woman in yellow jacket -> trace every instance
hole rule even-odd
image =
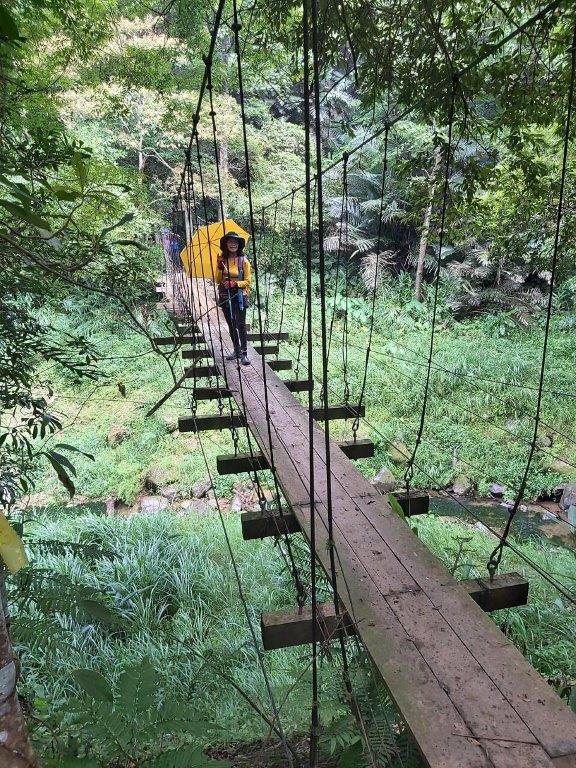
[[[247,355],[246,313],[251,282],[251,266],[244,254],[245,239],[234,232],[230,232],[220,239],[220,245],[221,253],[218,259],[216,277],[218,283],[219,299],[220,305],[223,309],[234,346],[234,353],[225,358],[229,360],[239,359],[243,365],[250,365]]]

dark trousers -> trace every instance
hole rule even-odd
[[[244,308],[240,309],[238,298],[238,290],[232,290],[229,292],[226,290],[220,292],[220,301],[227,323],[228,327],[233,343],[235,352],[247,352],[246,312],[247,301],[244,297]]]

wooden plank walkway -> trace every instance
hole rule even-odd
[[[393,697],[430,768],[576,768],[576,717],[514,646],[399,517],[335,444],[330,446],[334,533],[340,597],[344,608]],[[244,368],[223,360],[219,343],[213,347],[214,361],[221,370],[241,412],[245,412],[248,425],[268,463],[274,464],[281,489],[305,536],[310,539],[308,414],[263,359],[250,348],[248,355],[252,365]],[[324,431],[314,425],[316,550],[319,561],[329,575],[327,490]],[[233,349],[223,317],[217,318],[217,308],[205,306],[204,286],[194,285],[195,315],[208,345],[222,331],[224,355]],[[272,427],[270,440],[265,408],[263,365],[265,369]]]

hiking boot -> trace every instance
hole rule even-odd
[[[231,361],[236,360],[241,357],[240,352],[235,352],[231,354],[230,354],[225,357],[226,361]]]
[[[247,356],[247,352],[243,352],[240,359],[241,364],[246,366],[251,364]]]

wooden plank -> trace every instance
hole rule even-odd
[[[247,337],[248,341],[276,341],[276,342],[289,340],[290,334],[287,332],[264,332],[260,333],[257,331],[247,333]]]
[[[269,465],[267,460],[261,452],[257,451],[252,453],[244,453],[220,455],[216,457],[217,470],[220,475],[227,475],[258,470],[268,469]]]
[[[300,615],[297,610],[279,611],[262,614],[261,619],[261,628],[264,650],[270,650],[307,644],[312,643],[312,635],[313,623],[311,606],[305,604]],[[338,618],[333,603],[322,603],[317,605],[317,636],[320,642],[329,642],[338,636],[339,626],[348,634],[354,634],[354,630],[348,617],[345,613]]]
[[[276,530],[273,525],[267,523],[267,517],[277,515],[276,511],[267,511],[255,513],[255,517],[248,517],[242,520],[243,536],[246,540],[276,535]],[[283,512],[283,523],[291,529],[287,532],[300,532],[299,525],[295,515],[291,510],[287,509]],[[471,596],[480,604],[473,595],[482,591],[476,580],[470,580],[470,587],[467,586],[467,582],[458,582],[464,585]],[[505,586],[504,581],[509,575],[505,574],[495,577],[492,587],[494,592],[498,593],[500,585]],[[412,515],[427,513],[427,506],[413,505],[412,510]],[[520,598],[513,598],[518,601],[510,605],[520,605],[526,603]],[[483,610],[496,610],[498,607],[486,607],[482,604]],[[261,469],[268,468],[268,464],[258,467]],[[258,455],[264,460],[263,454]],[[400,494],[394,493],[397,498]]]
[[[314,388],[314,381],[312,380],[296,379],[298,380],[284,380],[283,383],[290,392],[306,392]]]
[[[224,475],[234,474],[251,471],[255,469],[262,470],[270,468],[267,460],[261,451],[253,451],[252,454],[248,453],[222,455],[217,457],[217,467],[219,474]],[[357,447],[362,456],[351,455],[350,458],[366,457],[373,454],[373,443],[369,440],[359,440],[355,443],[341,442],[337,443],[348,456],[347,452],[354,454],[354,450],[350,451],[350,446]],[[412,514],[418,514],[418,511],[413,511]],[[372,448],[372,454],[369,450],[370,445]]]
[[[369,439],[358,439],[356,440],[339,442],[338,444],[341,450],[348,459],[357,460],[374,456],[375,448],[373,441]]]
[[[233,414],[226,414],[205,416],[185,417],[179,418],[178,423],[178,428],[180,432],[197,432],[213,430],[219,430],[243,427],[247,426],[244,417],[241,413],[234,412]]]
[[[214,365],[196,365],[196,366],[185,367],[185,372],[186,378],[195,378],[214,377],[219,375],[219,370],[218,366]]]
[[[263,636],[263,645],[266,650],[312,643],[312,606],[305,606],[301,613],[297,608],[287,609],[262,614],[261,625]],[[486,612],[526,605],[528,593],[528,582],[516,572],[496,575],[494,582],[487,585],[480,580],[475,579],[457,582]],[[318,606],[323,618],[336,631],[337,625],[335,604],[327,602]],[[346,616],[346,628],[348,634],[356,634],[354,622]],[[246,526],[250,531],[251,520]],[[253,538],[265,538],[264,534]],[[295,526],[290,520],[290,527]]]
[[[254,351],[261,355],[273,354],[277,354],[279,351],[279,346],[276,344],[262,345],[254,346]]]
[[[196,348],[190,349],[182,350],[181,355],[183,359],[201,359],[212,358],[212,354],[211,351],[205,348]]]
[[[269,367],[274,371],[286,370],[290,370],[292,367],[292,360],[286,359],[282,359],[278,360],[272,360],[268,362]]]
[[[399,491],[395,491],[393,495],[401,506],[405,516],[409,517],[415,515],[427,514],[429,510],[430,498],[428,493],[414,490],[409,493]]]
[[[194,343],[197,341],[203,341],[203,337],[199,335],[197,336],[184,336],[177,336],[157,337],[154,339],[155,343],[159,346],[177,346],[181,345]]]
[[[336,404],[334,405],[330,405],[325,408],[321,406],[313,409],[313,416],[318,421],[341,419],[346,419],[365,416],[365,405],[341,404]]]
[[[488,579],[470,579],[460,583],[479,606],[486,612],[524,605],[528,602],[529,583],[526,579],[516,572],[501,574],[497,574],[492,582]]]
[[[275,510],[270,510],[242,513],[241,518],[242,533],[245,540],[261,539],[278,535],[296,533],[300,530],[298,522],[294,514],[291,510],[285,509],[281,511]]]
[[[199,401],[210,400],[216,400],[222,398],[227,398],[231,397],[231,389],[224,387],[195,387],[192,391],[192,395],[194,399]]]

